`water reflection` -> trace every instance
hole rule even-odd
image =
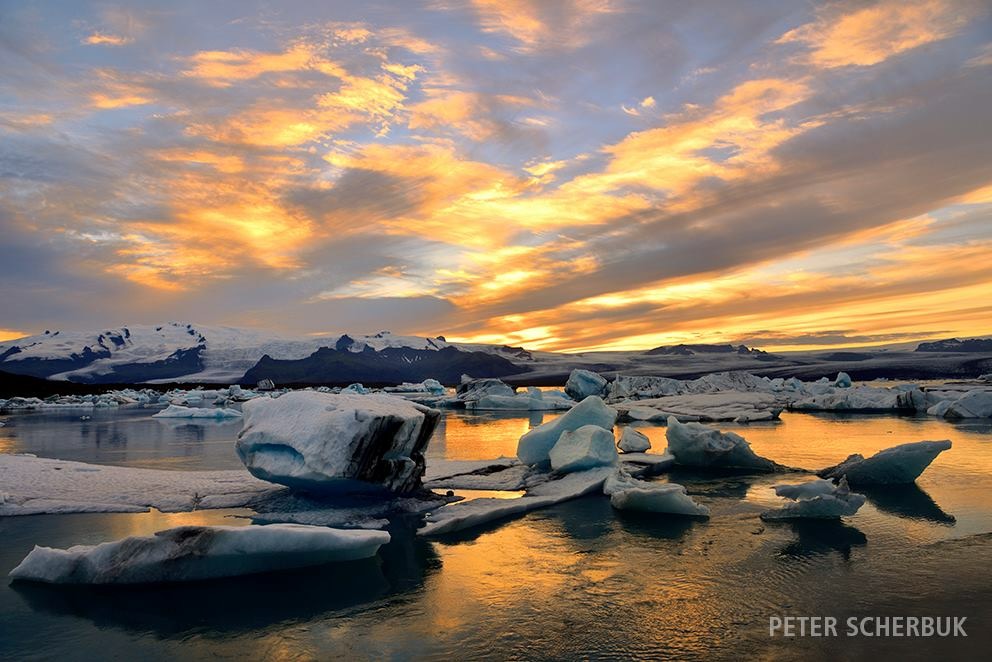
[[[819,555],[834,551],[839,552],[844,560],[849,560],[853,547],[867,544],[867,537],[860,529],[839,520],[794,520],[787,523],[797,536],[795,540],[780,549],[779,554],[783,556],[801,558]]]
[[[227,635],[264,630],[274,625],[298,624],[331,617],[334,613],[364,605],[374,609],[374,603],[390,595],[414,590],[423,585],[428,575],[440,569],[441,563],[431,544],[415,536],[409,527],[401,526],[390,530],[393,539],[374,558],[289,571],[183,584],[161,585],[89,587],[83,586],[55,586],[18,582],[9,586],[33,609],[55,615],[83,618],[100,627],[113,627],[163,638],[180,637],[206,628],[215,633]]]
[[[939,524],[952,525],[957,521],[954,516],[943,511],[928,493],[914,483],[909,485],[896,485],[871,487],[865,486],[859,487],[857,491],[864,494],[872,505],[882,512],[896,516],[909,519],[924,520]]]
[[[441,419],[434,433],[427,451],[428,457],[452,459],[458,460],[516,456],[518,439],[529,430],[561,414],[554,412],[490,412],[470,413],[458,411],[448,411]]]

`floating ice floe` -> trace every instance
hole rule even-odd
[[[734,421],[741,422],[769,421],[778,419],[783,406],[780,401],[774,394],[758,392],[724,391],[715,393],[676,395],[640,400],[630,406],[617,405],[627,419],[657,422],[665,422],[670,415],[683,422],[697,422],[701,421],[718,422]]]
[[[434,395],[444,395],[446,391],[445,387],[441,383],[435,379],[427,379],[420,383],[413,383],[405,382],[396,386],[388,387],[382,390],[391,393],[426,393]]]
[[[379,395],[331,394],[312,391],[288,392],[277,399],[257,399],[244,404],[244,426],[238,437],[236,448],[239,456],[252,474],[259,478],[298,489],[325,492],[367,491],[384,489],[398,493],[410,493],[420,488],[425,466],[424,452],[441,412],[395,396]]]
[[[708,517],[710,512],[707,507],[697,503],[687,495],[685,486],[673,483],[658,483],[640,480],[629,475],[623,468],[620,468],[604,482],[604,493],[610,497],[611,504],[615,509],[689,516]]]
[[[981,390],[972,390],[952,399],[942,400],[927,410],[928,414],[949,419],[992,418],[992,392]]]
[[[603,466],[615,465],[619,460],[613,432],[596,425],[585,425],[574,430],[563,432],[549,454],[552,469],[559,473],[571,473]]]
[[[917,388],[902,389],[898,388],[883,388],[864,386],[836,389],[831,389],[826,392],[797,400],[790,405],[790,409],[810,411],[855,411],[872,412],[899,411],[923,411],[927,408],[925,395]]]
[[[950,440],[912,442],[885,449],[866,459],[860,454],[851,455],[840,464],[822,470],[817,474],[824,478],[841,478],[846,476],[847,482],[853,485],[869,485],[902,484],[914,482],[942,451],[950,449],[952,445]]]
[[[480,498],[441,507],[426,518],[427,524],[417,532],[424,536],[441,535],[476,527],[498,520],[558,504],[599,490],[608,476],[614,471],[614,467],[600,467],[594,469],[568,474],[561,478],[540,483],[530,489],[521,497],[512,499]]]
[[[550,391],[546,393],[535,387],[529,387],[526,392],[509,395],[486,394],[476,399],[464,401],[466,409],[477,411],[497,410],[516,411],[548,411],[569,409],[574,405],[572,401],[559,392]]]
[[[756,454],[745,439],[732,432],[722,432],[698,423],[681,423],[674,417],[670,417],[667,423],[666,435],[668,442],[668,452],[674,456],[677,464],[691,467],[706,468],[736,469],[763,472],[781,471],[786,468],[770,460]]]
[[[340,394],[353,394],[364,395],[370,393],[370,392],[363,384],[359,383],[353,383],[341,389]]]
[[[600,375],[594,372],[582,369],[574,369],[570,374],[564,388],[566,394],[576,401],[580,401],[591,395],[595,395],[601,397],[605,395],[608,387],[608,383],[606,379]]]
[[[456,389],[456,396],[463,402],[475,401],[485,396],[504,396],[511,397],[515,395],[514,389],[497,378],[489,378],[473,379],[463,375],[463,380]]]
[[[235,409],[215,407],[201,408],[176,405],[169,405],[167,408],[153,415],[152,418],[182,418],[213,419],[242,418],[242,413]]]
[[[136,536],[92,546],[82,545],[63,550],[36,546],[8,576],[15,580],[63,584],[128,584],[196,581],[313,566],[372,557],[391,539],[387,532],[368,530],[345,530],[294,524],[273,524],[264,526],[186,526],[161,531],[151,536]]]
[[[97,465],[43,458],[27,455],[0,455],[0,490],[3,494],[0,504],[0,516],[90,512],[144,512],[152,508],[165,512],[177,512],[201,509],[244,507],[285,489],[256,479],[244,470],[208,471],[176,471]]]
[[[832,519],[854,515],[866,501],[866,496],[851,492],[845,479],[841,478],[840,483],[836,485],[828,480],[818,480],[796,485],[781,485],[773,487],[777,495],[795,501],[780,509],[763,512],[761,518],[767,520],[810,518],[817,519]]]
[[[620,439],[618,445],[619,449],[625,453],[638,453],[648,451],[651,447],[651,443],[648,437],[636,429],[628,425],[622,429]]]
[[[547,462],[551,450],[564,432],[576,430],[586,425],[594,425],[611,431],[617,416],[617,410],[607,406],[599,396],[589,396],[560,417],[534,428],[523,435],[518,442],[517,455],[522,463],[531,465]]]

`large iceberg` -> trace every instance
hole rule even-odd
[[[850,492],[847,481],[842,478],[837,486],[829,480],[818,480],[796,485],[781,485],[773,487],[777,495],[795,501],[780,509],[763,512],[760,518],[768,520],[810,518],[817,519],[831,519],[854,515],[866,501],[866,496]]]
[[[846,476],[847,482],[853,485],[903,484],[914,482],[942,451],[949,449],[952,445],[950,440],[912,442],[885,449],[866,459],[861,454],[853,454],[838,465],[821,470],[818,475],[824,478],[841,478]]]
[[[639,453],[647,451],[651,448],[651,443],[648,437],[636,429],[630,426],[625,426],[622,430],[618,445],[620,450],[626,453]]]
[[[591,395],[602,396],[606,394],[608,383],[606,379],[597,373],[588,370],[580,369],[574,369],[570,374],[564,388],[565,392],[576,401],[580,401]]]
[[[927,413],[950,419],[988,418],[992,418],[992,392],[981,390],[971,390],[954,399],[942,401],[930,408]]]
[[[92,546],[80,545],[65,550],[36,546],[9,575],[12,579],[61,584],[134,584],[194,581],[313,566],[374,556],[381,545],[389,543],[390,535],[384,531],[362,530],[345,530],[294,524],[273,524],[264,526],[185,526],[158,532],[151,536],[136,536]]]
[[[153,415],[152,418],[187,418],[210,419],[242,418],[242,413],[234,409],[226,408],[210,408],[188,407],[174,404],[167,407],[167,408]]]
[[[906,389],[863,386],[836,389],[828,386],[824,392],[796,400],[790,405],[791,409],[810,411],[860,411],[864,412],[907,411],[923,411],[927,409],[926,397],[920,389],[914,387]]]
[[[383,488],[398,493],[410,493],[420,488],[425,466],[424,452],[440,415],[438,411],[398,397],[386,395],[331,394],[312,391],[286,393],[277,399],[256,399],[244,404],[244,426],[238,437],[236,448],[239,456],[252,474],[261,479],[309,491],[366,491]]]
[[[517,455],[522,463],[531,465],[547,462],[551,450],[564,432],[576,430],[586,425],[594,425],[611,431],[618,415],[616,410],[607,406],[599,396],[589,396],[560,417],[539,426],[525,433],[518,442]]]
[[[610,497],[611,505],[616,509],[690,516],[709,517],[709,511],[707,507],[697,503],[687,495],[685,486],[673,483],[659,483],[640,480],[632,477],[621,467],[604,482],[604,493]]]
[[[564,431],[549,453],[552,469],[560,473],[570,473],[602,466],[615,465],[619,460],[614,435],[611,431],[595,425],[585,425],[573,431]]]
[[[702,468],[721,468],[768,472],[783,470],[782,466],[755,453],[745,439],[732,432],[722,432],[698,423],[681,423],[674,417],[669,417],[667,425],[668,452],[674,456],[677,464]]]

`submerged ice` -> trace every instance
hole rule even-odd
[[[846,480],[842,478],[838,485],[828,480],[818,480],[796,485],[781,485],[773,487],[777,495],[794,501],[779,509],[762,512],[761,518],[767,520],[790,519],[833,519],[854,515],[866,501],[866,496],[851,492]]]

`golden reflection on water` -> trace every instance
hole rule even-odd
[[[428,448],[428,457],[458,460],[495,458],[500,456],[514,457],[520,437],[532,428],[559,416],[559,412],[521,412],[512,414],[491,412],[474,414],[450,411],[441,418]]]
[[[152,509],[147,513],[137,516],[133,515],[111,516],[111,521],[108,526],[114,540],[130,536],[147,536],[159,531],[182,526],[242,526],[250,523],[248,517],[252,515],[253,511],[245,509],[205,510],[187,512],[167,513]]]

